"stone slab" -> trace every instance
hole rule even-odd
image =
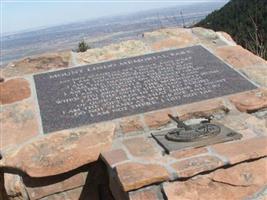
[[[185,48],[166,51],[112,61],[68,69],[35,75],[34,77],[44,132],[46,133],[50,132],[113,119],[179,105],[222,96],[254,89],[257,87],[211,53],[201,46],[194,46]]]

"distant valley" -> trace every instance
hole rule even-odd
[[[127,15],[107,18],[102,18],[95,20],[86,21],[63,25],[46,28],[38,30],[19,33],[6,35],[1,38],[2,44],[2,48],[1,52],[2,60],[1,66],[4,66],[5,64],[14,60],[29,56],[50,52],[71,50],[76,48],[79,41],[83,39],[93,48],[98,47],[125,40],[133,39],[141,37],[142,33],[157,29],[169,27],[190,26],[196,23],[213,11],[222,7],[226,2],[211,2],[209,3],[195,3],[191,5],[174,7],[154,10]]]

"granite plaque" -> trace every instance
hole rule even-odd
[[[254,89],[257,87],[240,74],[211,53],[202,46],[191,47],[160,52],[129,58],[100,63],[67,69],[35,75],[34,78],[44,133],[70,128],[92,123],[109,120],[126,116],[179,105],[231,94]]]

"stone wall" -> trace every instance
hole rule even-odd
[[[0,161],[1,175],[0,191],[3,199],[7,196],[11,199],[74,199],[114,199],[192,199],[198,198],[203,199],[226,199],[259,198],[266,193],[264,188],[267,183],[266,171],[267,137],[267,62],[239,46],[225,33],[200,28],[186,29],[174,28],[145,33],[140,40],[133,40],[107,46],[100,49],[91,49],[83,53],[71,53],[44,59],[46,64],[39,62],[37,58],[10,64],[0,72],[3,79],[0,84],[1,124],[1,153],[3,157]],[[194,103],[144,113],[100,123],[44,134],[42,127],[33,78],[34,74],[82,65],[122,58],[170,49],[192,46],[200,43],[224,61],[259,85],[258,89],[250,91]],[[183,120],[196,119],[205,116],[214,115],[217,121],[242,134],[242,139],[237,141],[211,145],[205,147],[174,152],[167,154],[151,137],[151,132],[157,132],[175,127],[166,114],[179,115]],[[29,68],[25,66],[25,61],[32,63]]]

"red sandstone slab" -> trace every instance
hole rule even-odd
[[[161,193],[160,188],[156,186],[152,186],[152,187],[145,188],[144,190],[140,190],[134,191],[129,193],[129,199],[132,200],[162,200],[163,198],[162,194]]]
[[[229,110],[224,103],[222,99],[218,98],[215,99],[207,100],[190,104],[184,105],[177,107],[176,111],[177,111],[179,117],[183,120],[184,120],[196,117],[200,117],[209,116],[215,113],[223,112],[224,113],[228,113],[229,111]]]
[[[140,188],[144,186],[149,185],[153,183],[156,183],[165,181],[169,179],[169,175],[167,171],[164,167],[157,164],[146,164],[136,163],[130,162],[132,163],[125,163],[117,166],[116,169],[118,179],[122,187],[125,192],[128,191]]]
[[[218,158],[213,156],[205,155],[206,156],[201,156],[193,158],[188,159],[186,160],[178,161],[175,163],[171,165],[177,172],[179,177],[188,177],[193,176],[201,172],[203,172],[215,169],[224,165],[224,162]]]
[[[27,187],[26,189],[29,196],[31,200],[39,199],[49,195],[61,192],[75,188],[82,186],[85,184],[85,181],[82,173],[78,173],[80,174],[75,174],[74,176],[70,177],[69,178],[62,181],[47,185],[36,187]]]
[[[230,164],[234,164],[243,161],[257,158],[262,157],[267,155],[267,137],[257,137],[259,138],[254,138],[246,140],[242,140],[237,142],[225,143],[217,144],[212,146],[213,149],[219,154],[228,158]]]
[[[136,138],[132,138],[124,140],[123,143],[131,154],[136,157],[142,157],[148,159],[154,157],[158,155],[159,151],[155,148],[153,146],[149,141],[149,139],[145,139],[144,137],[134,137]]]
[[[220,47],[216,49],[216,55],[217,55],[230,64],[234,67],[239,68],[244,68],[252,66],[262,65],[266,65],[267,63],[265,60],[257,56],[245,49],[238,45],[239,46],[230,46]]]
[[[28,98],[31,94],[30,87],[28,81],[22,78],[19,78],[15,79],[11,79],[0,83],[0,104],[8,104],[23,100],[24,99]]]
[[[113,138],[115,127],[114,123],[102,123],[91,126],[87,126],[74,129],[61,131],[53,133],[45,137],[40,138],[19,148],[6,153],[0,163],[0,166],[4,166],[13,168],[17,168],[22,171],[33,177],[39,177],[50,176],[66,172],[74,169],[86,164],[96,161],[102,151],[107,151],[111,146]]]
[[[177,159],[182,159],[194,156],[201,154],[207,153],[208,152],[206,148],[202,148],[203,147],[199,148],[194,148],[188,149],[177,151],[170,152],[172,153],[169,155]]]
[[[123,133],[126,133],[135,131],[139,131],[143,130],[143,126],[141,120],[139,116],[133,116],[129,117],[125,117],[123,118],[119,121],[121,129],[122,129]]]
[[[33,138],[39,134],[39,127],[37,117],[37,113],[35,109],[35,103],[31,100],[27,100],[19,103],[2,106],[0,110],[0,137],[1,135],[0,149],[8,148],[13,145],[18,145],[29,140]]]
[[[233,103],[236,107],[236,108],[242,112],[251,112],[259,110],[267,107],[267,89],[263,88],[261,88],[261,89],[237,94],[230,97],[229,98]]]
[[[210,200],[224,200],[233,199],[238,200],[245,199],[253,195],[257,192],[261,190],[267,183],[267,172],[266,168],[267,164],[267,159],[262,159],[257,161],[249,162],[242,163],[232,167],[225,169],[220,169],[208,175],[204,175],[194,179],[190,179],[186,181],[167,183],[164,184],[164,192],[167,198],[171,200],[189,199]]]
[[[165,109],[163,110],[154,112],[145,114],[144,116],[144,120],[147,125],[151,128],[158,128],[164,125],[166,125],[171,121],[169,117],[168,118],[168,114],[172,114],[172,111],[169,109]]]
[[[114,149],[109,151],[103,152],[101,153],[101,157],[102,157],[109,167],[112,167],[118,163],[124,161],[128,160],[127,156],[124,150],[120,149]]]

